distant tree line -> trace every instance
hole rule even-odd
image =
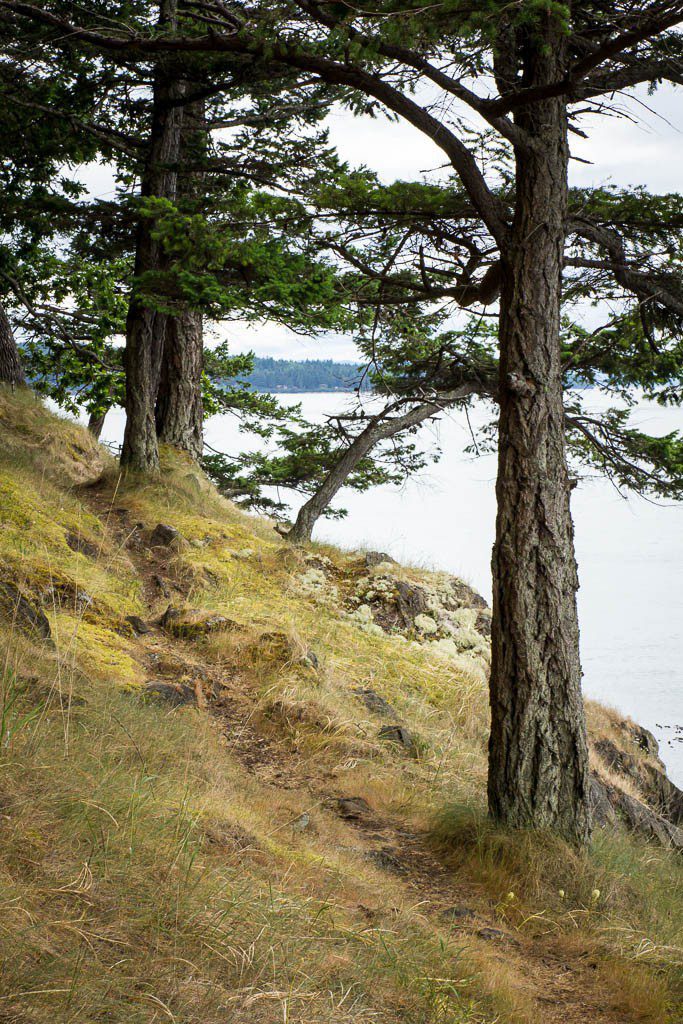
[[[362,369],[357,364],[328,360],[291,360],[254,356],[253,361],[253,369],[242,378],[256,391],[265,393],[352,392],[360,388],[365,391],[371,390],[371,383],[367,376],[362,380]]]

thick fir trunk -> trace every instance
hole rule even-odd
[[[568,156],[566,110],[562,99],[550,99],[527,108],[516,119],[533,139],[533,146],[517,152],[515,217],[503,262],[500,322],[500,411],[496,538],[493,556],[493,599],[490,750],[488,792],[490,813],[497,821],[512,827],[547,828],[580,845],[589,839],[587,740],[582,700],[576,592],[578,586],[569,498],[570,488],[566,458],[559,332],[562,266],[565,231]],[[561,34],[549,30],[546,43],[528,43],[524,54],[525,86],[556,80],[564,75],[564,46]]]
[[[195,459],[199,459],[203,451],[203,406],[201,388],[203,365],[203,329],[202,314],[196,310],[186,309],[168,320],[164,354],[156,411],[157,432],[159,441],[187,452]]]
[[[10,322],[4,308],[0,302],[0,382],[9,384],[13,387],[26,385],[26,383],[17,347]]]
[[[155,408],[169,315],[157,311],[148,304],[136,286],[131,297],[127,318],[124,362],[126,374],[126,424],[121,459],[122,466],[134,471],[155,472],[159,464],[155,416]],[[154,78],[152,120],[148,156],[141,186],[141,196],[175,199],[182,118],[182,106],[173,106],[182,88],[173,71],[162,64],[157,66]],[[153,223],[146,217],[138,225],[134,274],[137,281],[142,274],[163,272],[165,259],[162,246],[153,236]],[[174,28],[176,21],[177,0],[162,0],[159,23],[162,28]]]
[[[186,306],[168,320],[156,411],[156,426],[158,438],[161,442],[188,452],[195,459],[199,459],[203,451],[203,413],[202,390],[203,355],[203,318],[201,312]],[[207,145],[204,101],[189,103],[184,109],[180,145],[177,190],[178,198],[192,198],[200,191],[203,175],[201,171],[184,172],[183,167],[187,161],[197,165],[205,158]]]

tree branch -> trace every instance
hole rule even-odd
[[[658,303],[679,316],[683,316],[683,294],[677,294],[671,288],[670,282],[654,272],[645,272],[635,269],[629,262],[622,237],[616,230],[602,226],[583,218],[575,218],[571,221],[570,229],[580,236],[599,245],[609,256],[609,268],[617,282],[627,290],[637,295],[642,301]]]

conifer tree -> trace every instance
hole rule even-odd
[[[329,289],[333,274],[318,262],[305,237],[307,218],[294,202],[288,208],[282,200],[294,177],[325,173],[329,147],[314,127],[324,108],[318,88],[309,86],[304,97],[288,103],[292,73],[265,76],[242,57],[221,63],[221,80],[217,85],[210,74],[212,59],[116,50],[101,56],[77,35],[59,38],[41,24],[11,17],[5,23],[14,68],[31,68],[30,74],[44,81],[51,64],[65,74],[73,67],[90,71],[88,99],[76,113],[62,104],[60,94],[44,97],[42,112],[48,123],[64,120],[80,143],[116,168],[119,182],[117,197],[105,204],[82,203],[71,211],[72,261],[64,258],[64,238],[60,238],[60,259],[52,252],[42,260],[43,292],[49,259],[56,276],[73,281],[73,259],[99,269],[102,289],[110,291],[105,267],[115,264],[118,277],[117,299],[127,283],[128,301],[123,324],[118,300],[115,318],[107,300],[100,322],[93,308],[81,309],[85,295],[59,283],[60,305],[78,308],[81,336],[77,347],[64,324],[65,310],[56,311],[61,330],[51,350],[59,359],[61,384],[55,388],[69,405],[69,395],[86,387],[92,398],[94,428],[110,400],[117,402],[123,381],[127,416],[121,464],[133,469],[150,470],[158,466],[158,440],[183,448],[196,458],[202,454],[202,378],[203,320],[268,314],[299,327],[332,326],[340,316]],[[86,4],[81,13],[95,24],[118,24],[171,39],[187,18],[187,7],[171,0],[158,3]],[[32,343],[33,368],[49,388],[51,357],[44,342]],[[33,303],[22,327],[38,340],[43,323]],[[112,334],[125,333],[124,373],[110,346]],[[290,141],[283,145],[280,135],[284,124],[290,124]],[[255,185],[266,185],[271,194],[257,198]],[[81,337],[85,321],[92,329],[88,338]],[[108,216],[96,223],[103,204]],[[35,74],[36,54],[40,55],[41,70]],[[95,337],[102,328],[110,338]]]
[[[34,310],[44,296],[44,278],[50,274],[46,261],[50,241],[64,228],[68,210],[78,192],[78,184],[70,177],[69,165],[90,159],[94,151],[92,146],[75,136],[67,119],[52,120],[45,112],[55,102],[74,119],[91,100],[91,87],[78,65],[67,56],[57,77],[51,80],[35,59],[31,68],[21,68],[21,44],[12,30],[0,23],[0,189],[2,196],[0,207],[0,379],[13,385],[25,384],[25,375],[14,331],[14,310]]]
[[[358,111],[380,106],[425,135],[444,153],[458,181],[460,212],[453,215],[451,189],[443,187],[440,199],[460,229],[462,251],[470,254],[455,288],[498,308],[498,511],[494,552],[489,807],[494,818],[507,826],[549,828],[580,845],[590,834],[588,757],[581,693],[576,590],[578,585],[569,502],[571,485],[566,454],[562,351],[562,299],[576,274],[633,300],[627,345],[634,348],[632,383],[651,380],[641,363],[642,338],[657,349],[664,339],[679,337],[683,305],[678,248],[664,245],[652,252],[642,241],[657,234],[658,219],[628,214],[637,197],[605,198],[603,190],[590,191],[577,206],[568,187],[570,133],[586,131],[614,93],[638,85],[683,81],[683,38],[676,28],[683,14],[683,4],[668,0],[543,2],[527,0],[513,6],[500,0],[474,5],[454,0],[439,7],[381,2],[369,8],[302,0],[247,4],[197,0],[187,7],[190,26],[181,33],[160,33],[121,23],[110,29],[72,21],[69,5],[0,0],[0,10],[71,36],[100,53],[212,54],[214,81],[234,59],[296,72],[349,91],[348,105]],[[512,169],[502,188],[499,159],[480,161],[482,140],[492,138]],[[583,419],[586,441],[603,450],[611,446]],[[467,123],[475,117],[482,128],[473,132]],[[602,344],[611,337],[608,327],[600,332]],[[619,422],[611,422],[614,437],[620,437]]]

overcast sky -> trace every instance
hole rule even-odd
[[[613,184],[624,186],[642,185],[655,192],[681,191],[683,172],[683,89],[662,86],[652,97],[643,89],[636,91],[628,101],[622,100],[615,104],[627,112],[628,118],[604,117],[583,118],[582,127],[590,134],[587,140],[571,135],[572,154],[591,163],[571,161],[571,183],[583,186]],[[347,111],[332,113],[328,120],[332,141],[342,157],[354,166],[364,164],[375,170],[384,182],[419,179],[423,173],[444,165],[444,153],[412,126],[379,118],[356,118]],[[254,350],[256,354],[299,359],[311,358],[356,359],[355,347],[349,338],[329,335],[312,339],[299,336],[276,324],[255,325],[231,324],[219,327],[214,333],[216,339],[228,338],[234,351]],[[111,194],[113,183],[109,169],[92,167],[85,177],[93,192],[100,195]]]
[[[590,134],[588,141],[572,135],[572,153],[591,164],[571,161],[572,183],[581,186],[613,183],[622,186],[642,185],[656,192],[681,191],[683,174],[683,90],[664,87],[649,97],[645,89],[636,92],[633,98],[620,104],[630,118],[600,117],[584,118],[583,126]],[[329,117],[331,137],[341,156],[353,165],[365,164],[377,171],[385,182],[401,179],[412,180],[444,163],[444,153],[412,126],[383,119],[355,118],[345,110]],[[257,354],[288,358],[318,358],[355,359],[355,349],[350,339],[339,337],[309,339],[298,337],[278,326],[266,324],[252,327],[233,325],[226,329],[235,349],[253,349]]]

